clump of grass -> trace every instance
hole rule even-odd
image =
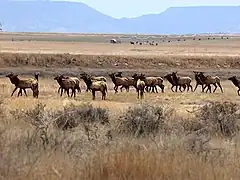
[[[50,125],[54,125],[59,128],[64,130],[74,128],[82,124],[89,123],[99,123],[104,124],[109,123],[109,117],[108,110],[106,109],[93,107],[91,104],[82,104],[77,106],[73,104],[66,106],[61,110],[54,111],[46,109],[46,105],[41,103],[39,103],[32,109],[24,111],[20,110],[15,110],[10,112],[15,118],[22,119],[37,127],[47,127]]]
[[[109,110],[98,107],[98,108],[93,107],[91,104],[83,104],[78,106],[71,104],[65,107],[64,107],[63,111],[57,111],[55,115],[56,119],[56,122],[55,120],[57,127],[58,127],[62,129],[67,129],[76,127],[80,125],[80,124],[91,123],[100,123],[104,125],[109,123],[109,116],[108,111]]]
[[[199,123],[198,125],[198,129],[207,129],[207,130],[210,134],[219,135],[227,137],[231,137],[233,136],[239,131],[240,127],[240,113],[239,109],[240,107],[236,103],[230,102],[212,102],[208,104],[207,104],[200,108],[199,112],[196,113],[196,119]]]
[[[133,107],[129,107],[127,110],[123,115],[119,117],[120,125],[117,130],[121,133],[126,133],[131,134],[137,137],[151,134],[155,134],[159,132],[160,130],[164,131],[167,129],[165,129],[167,124],[165,122],[166,118],[165,117],[165,113],[164,108],[147,104],[144,104]]]

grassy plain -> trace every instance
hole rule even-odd
[[[238,131],[231,137],[218,134],[220,125],[216,124],[216,128],[213,133],[209,132],[210,122],[221,119],[239,121],[239,116],[233,118],[232,114],[240,112],[229,113],[230,106],[224,107],[220,112],[213,110],[205,118],[210,120],[201,129],[194,124],[201,121],[197,113],[200,108],[210,102],[230,102],[240,104],[240,98],[236,93],[236,88],[226,78],[232,75],[240,76],[239,67],[240,40],[238,36],[228,36],[230,39],[221,39],[222,35],[214,36],[216,40],[208,40],[206,36],[201,36],[201,41],[193,40],[191,36],[156,36],[149,38],[160,44],[158,46],[142,45],[130,45],[129,40],[136,40],[134,35],[99,35],[65,34],[15,33],[1,33],[0,38],[0,101],[0,178],[5,179],[160,179],[239,179],[239,136]],[[121,70],[125,75],[130,75],[136,72],[143,72],[147,75],[155,75],[162,76],[166,73],[177,70],[180,75],[187,75],[193,78],[192,70],[200,70],[213,75],[217,75],[222,79],[223,95],[219,90],[214,94],[201,93],[199,88],[196,92],[172,93],[168,81],[163,82],[166,86],[165,93],[146,93],[144,100],[138,100],[136,93],[133,88],[129,93],[124,92],[116,94],[113,93],[113,84],[106,74]],[[52,77],[60,72],[77,76],[83,71],[88,72],[94,75],[103,75],[107,77],[109,90],[106,101],[102,101],[98,92],[96,101],[92,101],[90,93],[85,92],[85,84],[81,82],[82,93],[78,93],[75,99],[67,98],[66,94],[62,98],[57,94],[58,84]],[[99,123],[83,123],[72,129],[64,131],[51,126],[46,131],[40,128],[50,121],[59,119],[52,115],[59,111],[67,119],[72,117],[79,119],[74,114],[79,111],[83,103],[89,103],[93,105],[92,109],[97,108],[108,109],[110,125],[103,125]],[[161,106],[164,110],[174,109],[170,114],[162,113],[160,128],[157,133],[151,133],[143,137],[118,132],[122,121],[121,116],[125,116],[129,122],[134,123],[135,117],[139,117],[139,122],[144,124],[146,119],[154,122],[157,116],[153,110],[142,108],[143,113],[139,115],[137,110],[131,115],[127,116],[129,108],[147,105]],[[22,77],[31,77],[35,71],[40,71],[40,96],[37,100],[32,98],[30,90],[27,96],[18,97],[9,97],[14,87],[4,75],[10,71],[18,73]],[[111,38],[122,38],[123,44],[109,44]],[[43,145],[42,132],[46,132],[48,143]],[[73,111],[65,112],[64,108],[72,104],[74,105]],[[35,107],[40,103],[47,105],[44,110]],[[100,115],[96,112],[92,112],[91,118],[96,119]],[[147,40],[150,36],[145,35],[137,40]],[[163,38],[172,40],[169,42],[161,42]],[[179,38],[187,40],[178,42]],[[107,136],[111,132],[112,139]],[[195,79],[192,84],[195,88]],[[146,125],[151,131],[153,128]],[[204,142],[205,137],[209,140]],[[207,129],[207,133],[202,132]]]

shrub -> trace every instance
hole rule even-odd
[[[161,107],[154,106],[146,104],[145,104],[134,107],[129,107],[129,109],[119,118],[120,124],[120,128],[119,126],[118,131],[121,133],[129,133],[135,136],[139,136],[151,134],[151,133],[154,134],[160,131],[160,126],[162,130],[164,130],[166,126],[165,121],[164,123],[165,119],[164,109]]]
[[[240,115],[239,109],[239,105],[236,104],[231,102],[222,102],[224,103],[218,102],[212,102],[210,103],[205,105],[201,108],[200,109],[198,113],[196,113],[197,121],[199,121],[201,128],[203,128],[207,129],[209,133],[222,135],[226,137],[231,137],[236,134],[236,133],[239,129]]]
[[[71,104],[67,106],[65,106],[63,110],[51,111],[53,110],[46,110],[46,105],[39,103],[41,104],[38,104],[32,109],[24,111],[18,110],[11,111],[11,113],[14,117],[19,119],[19,118],[23,119],[28,122],[29,122],[36,127],[46,127],[52,124],[53,124],[57,127],[65,130],[71,128],[77,127],[78,126],[82,123],[99,123],[104,124],[109,123],[108,109],[98,108],[96,108],[89,104],[84,104],[76,106],[76,105]]]
[[[55,115],[56,119],[56,121],[55,121],[58,128],[65,129],[72,128],[76,127],[82,123],[99,123],[104,124],[109,123],[109,117],[108,110],[106,109],[100,108],[96,108],[89,104],[83,104],[78,106],[71,104],[68,106],[64,107],[63,111],[57,111]]]

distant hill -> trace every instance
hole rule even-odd
[[[3,30],[8,31],[18,31],[25,32],[29,31],[34,32],[74,32],[97,33],[134,33],[157,34],[175,34],[198,33],[210,33],[227,32],[231,33],[236,32],[240,32],[240,6],[221,6],[217,7],[213,6],[209,7],[182,7],[168,8],[165,12],[158,14],[150,14],[135,18],[128,18],[116,19],[106,15],[82,3],[72,2],[34,1],[20,1],[0,0],[0,22],[3,26]]]

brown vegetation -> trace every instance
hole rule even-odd
[[[240,60],[238,56],[199,56],[180,56],[164,55],[148,57],[142,56],[143,57],[131,56],[105,55],[84,55],[62,54],[53,54],[19,53],[0,53],[0,63],[2,67],[30,66],[39,67],[76,67],[99,68],[110,68],[133,69],[137,68],[146,69],[154,69],[158,68],[162,69],[169,68],[208,68],[240,68]]]
[[[134,179],[188,179],[192,180],[209,179],[225,180],[230,179],[238,179],[240,174],[238,170],[240,157],[238,145],[239,125],[239,108],[236,104],[226,102],[222,103],[210,103],[200,108],[193,119],[185,119],[173,116],[174,109],[148,104],[138,105],[131,107],[118,116],[112,117],[107,109],[95,108],[88,104],[79,106],[70,105],[61,110],[47,109],[44,104],[38,104],[31,110],[14,110],[7,112],[2,106],[0,110],[5,111],[6,116],[1,117],[0,150],[1,161],[0,165],[1,177],[5,179]]]

